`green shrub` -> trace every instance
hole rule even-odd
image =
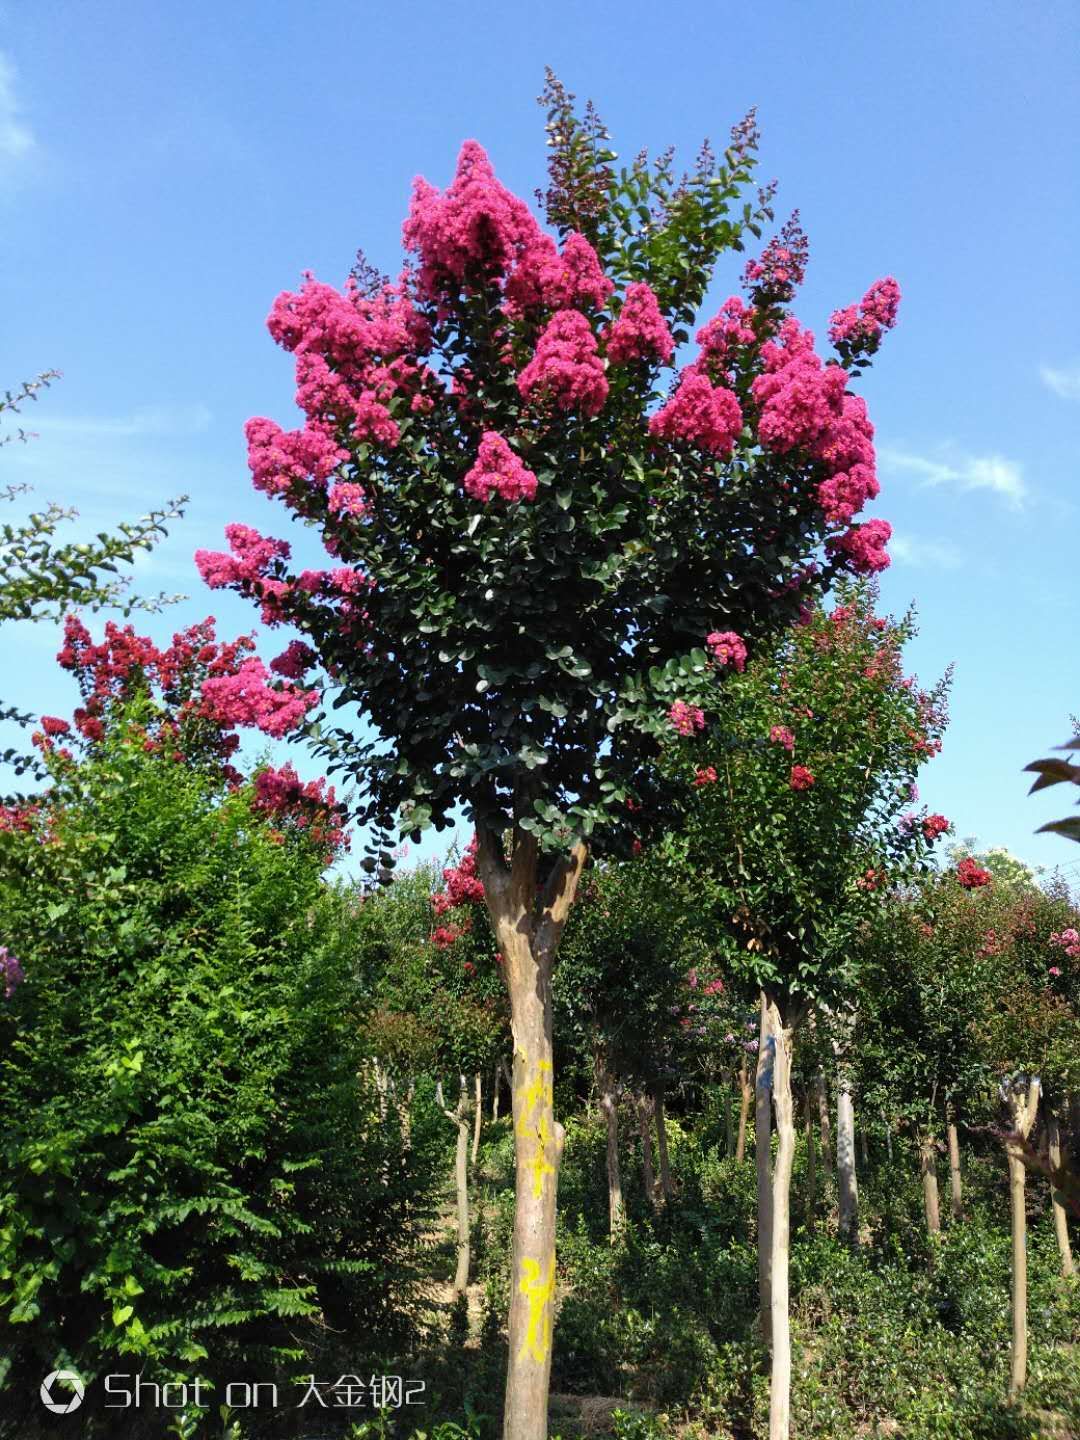
[[[18,1395],[33,1395],[47,1370],[70,1366],[88,1379],[103,1371],[140,1371],[144,1377],[270,1378],[303,1370],[336,1331],[383,1355],[408,1346],[420,1312],[415,1231],[423,1224],[435,1145],[435,1121],[417,1120],[406,1148],[393,1107],[382,1117],[365,1078],[365,1000],[354,969],[356,899],[323,884],[322,859],[301,836],[280,837],[254,817],[245,792],[217,795],[199,773],[146,752],[124,727],[116,727],[97,760],[68,768],[34,832],[0,834],[0,896],[5,942],[20,957],[27,978],[0,1008],[0,1382],[6,1384],[5,1416],[15,1421]]]

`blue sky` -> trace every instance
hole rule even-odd
[[[813,249],[799,316],[823,333],[829,312],[890,272],[904,287],[901,321],[863,387],[877,427],[883,493],[875,508],[897,532],[883,598],[895,610],[915,599],[922,619],[912,663],[926,680],[957,663],[946,750],[924,776],[923,798],[985,844],[1003,844],[1032,863],[1078,867],[1074,846],[1032,831],[1068,804],[1061,790],[1027,800],[1022,765],[1065,738],[1080,695],[1074,622],[1080,591],[1077,473],[1080,462],[1080,206],[1074,181],[1080,118],[1080,8],[1068,0],[1024,6],[983,0],[869,6],[864,0],[648,3],[432,4],[393,7],[340,0],[135,3],[12,5],[0,0],[0,256],[4,281],[0,387],[51,366],[65,377],[28,417],[38,441],[0,451],[0,482],[19,480],[80,509],[83,524],[97,530],[184,490],[192,496],[187,518],[136,575],[142,590],[186,591],[192,598],[146,627],[159,636],[212,611],[231,634],[252,626],[242,602],[203,590],[190,558],[198,546],[220,547],[223,524],[235,518],[281,534],[283,513],[250,489],[241,426],[251,413],[291,417],[292,369],[263,329],[271,299],[307,269],[340,282],[359,244],[382,269],[397,273],[400,223],[414,173],[446,184],[461,139],[480,139],[507,185],[526,196],[544,179],[543,117],[534,100],[547,62],[580,97],[593,96],[623,157],[674,142],[689,161],[705,134],[720,143],[750,105],[758,106],[764,177],[779,180],[778,218],[798,206]],[[54,665],[55,630],[21,626],[0,638],[0,696],[31,710],[69,712],[71,684]],[[717,301],[736,287],[736,257],[717,279]]]

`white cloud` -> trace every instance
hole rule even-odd
[[[31,151],[35,145],[33,133],[21,116],[15,92],[15,68],[4,53],[0,50],[0,159],[18,160]]]
[[[1000,495],[1014,508],[1020,508],[1029,494],[1019,465],[998,455],[953,457],[949,459],[937,459],[895,449],[885,449],[878,454],[883,466],[896,470],[905,470],[920,477],[926,486],[953,485],[965,491],[986,489]]]
[[[43,416],[34,427],[42,435],[61,434],[84,438],[98,437],[119,439],[149,437],[184,437],[205,433],[212,421],[212,412],[203,403],[184,406],[144,406],[127,415],[111,416]]]
[[[961,552],[950,544],[895,533],[891,538],[888,547],[890,553],[897,562],[917,568],[952,570],[959,568],[964,561]]]
[[[1040,367],[1040,375],[1043,382],[1058,397],[1069,400],[1080,400],[1080,363],[1069,368],[1059,369],[1045,365]]]

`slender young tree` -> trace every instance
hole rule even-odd
[[[588,853],[621,855],[663,828],[670,810],[657,756],[665,734],[704,722],[717,672],[731,667],[727,636],[751,646],[788,622],[841,571],[883,568],[889,525],[853,519],[878,490],[867,410],[849,385],[896,317],[897,285],[885,280],[835,318],[836,359],[825,364],[788,308],[806,264],[806,239],[793,221],[744,270],[746,297],[732,296],[711,319],[697,315],[718,263],[771,219],[771,191],[754,198],[756,127],[748,116],[719,157],[707,145],[684,176],[667,156],[620,167],[594,111],[581,118],[553,76],[546,89],[551,180],[542,201],[550,231],[498,181],[481,146],[467,141],[446,191],[417,180],[403,233],[408,265],[393,285],[360,264],[342,292],[312,278],[274,303],[268,327],[296,362],[301,429],[254,418],[246,428],[254,483],[320,532],[332,558],[329,569],[293,571],[288,544],[230,530],[230,554],[198,556],[205,579],[256,598],[266,622],[298,626],[333,706],[358,705],[363,727],[316,723],[315,748],[360,783],[359,818],[377,827],[372,866],[386,865],[378,834],[446,826],[462,806],[478,831],[478,867],[506,978],[512,1012],[517,1173],[505,1428],[517,1440],[545,1435],[555,1288],[555,1199],[562,1138],[553,1110],[552,971]],[[671,365],[702,317],[694,356],[678,371]]]
[[[902,648],[914,629],[912,615],[895,622],[874,615],[874,588],[849,586],[831,614],[819,609],[725,684],[716,727],[684,742],[671,761],[690,781],[682,857],[728,941],[728,960],[733,976],[753,986],[760,994],[760,1043],[756,1084],[759,1271],[763,1329],[772,1349],[770,1440],[782,1440],[789,1434],[791,1355],[788,1298],[790,1187],[796,1136],[791,1080],[796,1029],[817,1008],[820,1018],[845,1012],[853,991],[855,941],[884,894],[918,862],[940,831],[929,817],[903,819],[919,766],[940,747],[946,684],[924,693],[901,673]],[[770,1154],[770,1119],[776,1124],[776,1157]]]

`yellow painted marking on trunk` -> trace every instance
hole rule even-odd
[[[555,1256],[551,1255],[546,1282],[540,1280],[540,1262],[527,1258],[521,1262],[523,1275],[519,1283],[519,1292],[527,1298],[529,1305],[528,1328],[519,1356],[530,1354],[537,1363],[544,1363],[550,1351],[552,1331],[552,1320],[550,1309],[555,1287]]]
[[[519,1086],[517,1093],[519,1101],[519,1116],[516,1126],[517,1133],[524,1138],[535,1138],[536,1147],[531,1164],[534,1198],[542,1196],[545,1175],[555,1175],[555,1168],[548,1160],[546,1150],[553,1133],[549,1123],[549,1111],[553,1103],[552,1064],[546,1061],[539,1061],[536,1077],[531,1083]],[[539,1117],[534,1119],[534,1113],[539,1106]]]
[[[536,1132],[537,1146],[532,1163],[533,1183],[533,1192],[534,1198],[538,1198],[542,1195],[544,1175],[555,1175],[555,1167],[546,1159],[546,1151],[547,1141],[551,1138],[548,1128],[547,1115],[542,1113]]]

